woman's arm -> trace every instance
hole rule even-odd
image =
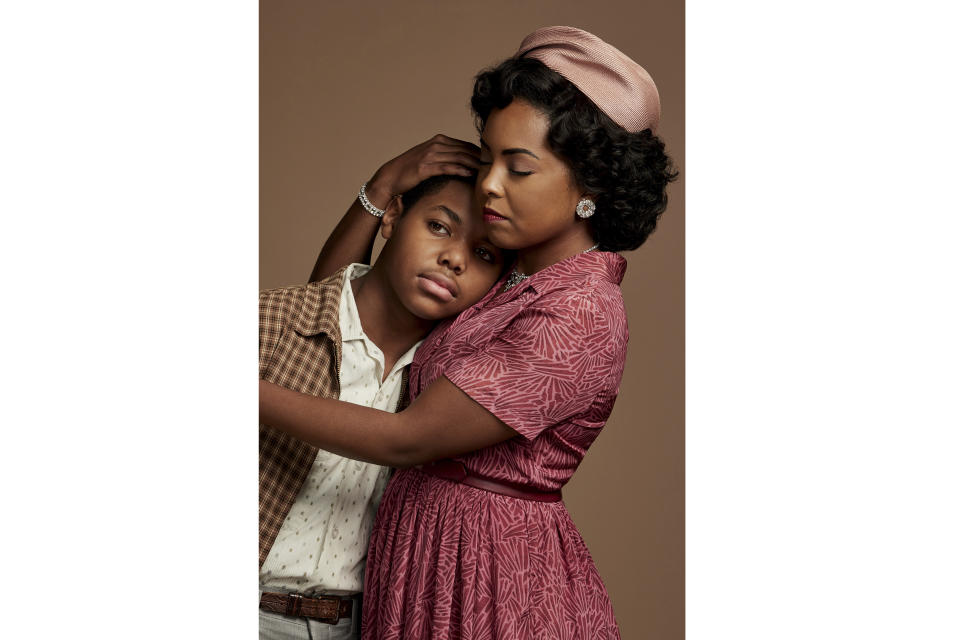
[[[336,272],[341,267],[355,262],[370,264],[375,237],[380,225],[381,219],[368,213],[362,206],[357,197],[337,225],[323,246],[310,275],[309,282],[322,280]],[[375,206],[385,208],[390,199],[379,194],[379,187],[367,186],[367,196]]]
[[[260,380],[260,421],[323,449],[342,456],[383,465],[402,468],[480,449],[514,437],[517,433],[468,396],[445,377],[439,377],[402,412],[392,413],[337,400],[298,393]]]
[[[380,167],[367,184],[366,194],[371,203],[378,208],[385,210],[392,200],[429,177],[444,174],[472,176],[478,166],[479,148],[471,143],[438,134],[430,139],[408,150]],[[376,234],[381,220],[366,211],[357,198],[340,221],[322,248],[310,277],[310,281],[318,281],[330,275],[343,266],[355,262],[369,263]]]

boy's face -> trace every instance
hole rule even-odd
[[[480,210],[474,210],[471,186],[462,182],[450,180],[434,193],[425,195],[400,217],[388,212],[383,222],[382,233],[389,240],[377,262],[378,267],[382,261],[390,284],[402,303],[413,315],[423,319],[438,320],[457,314],[480,300],[501,275],[503,264],[502,252],[488,241]]]

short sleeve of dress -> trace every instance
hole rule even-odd
[[[516,316],[498,336],[494,337],[487,347],[450,365],[443,373],[451,382],[507,425],[530,440],[551,426],[586,415],[597,400],[601,403],[618,389],[625,352],[625,337],[617,323],[586,295],[550,296],[546,295]]]

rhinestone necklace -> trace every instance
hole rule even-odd
[[[521,273],[515,266],[507,279],[502,290],[504,292],[509,290],[524,280],[532,276]],[[599,247],[598,243],[579,253],[583,254],[591,252],[595,250]]]

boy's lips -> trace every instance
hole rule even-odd
[[[459,291],[454,281],[444,274],[437,272],[426,272],[418,276],[418,281],[420,288],[426,292],[447,302],[458,296]]]
[[[484,221],[489,222],[493,222],[507,219],[498,213],[497,211],[489,207],[484,207],[483,212],[483,217]]]

